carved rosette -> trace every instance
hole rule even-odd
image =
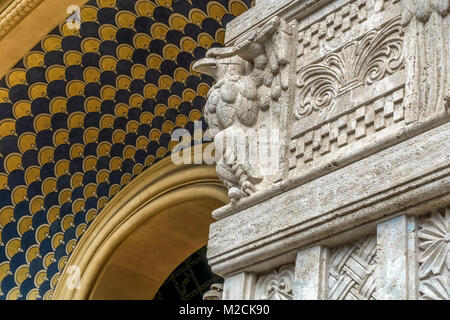
[[[432,300],[450,300],[449,288],[450,284],[449,281],[450,256],[449,252],[450,242],[450,207],[443,209],[434,211],[430,216],[423,218],[419,226],[418,236],[420,253],[419,258],[419,268],[418,272],[420,280],[419,289],[421,295],[421,299]]]
[[[295,266],[289,265],[287,266],[282,266],[281,268],[259,278],[256,285],[255,298],[258,300],[292,300],[293,298],[294,269]]]
[[[402,37],[403,33],[400,17],[391,21],[379,30],[374,30],[365,35],[361,40],[354,41],[343,47],[340,51],[331,53],[318,63],[306,66],[300,70],[297,76],[297,85],[298,89],[295,114],[298,119],[309,115],[316,111],[333,107],[335,98],[359,86],[369,86],[403,68],[404,62]]]

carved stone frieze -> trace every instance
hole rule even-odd
[[[364,85],[368,86],[403,68],[404,63],[403,52],[402,26],[398,17],[387,24],[379,30],[374,30],[368,33],[360,40],[349,43],[340,50],[327,55],[321,62],[302,67],[297,76],[297,90],[295,115],[297,119],[307,116],[316,111],[334,107],[336,97],[356,88]]]
[[[258,300],[292,300],[293,296],[294,272],[294,266],[290,265],[286,265],[288,266],[283,266],[276,270],[270,273],[259,278],[256,284],[256,288],[255,297]]]

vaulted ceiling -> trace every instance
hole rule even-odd
[[[192,132],[194,121],[201,120],[205,130],[202,111],[208,91],[214,80],[191,71],[193,63],[204,56],[209,48],[223,45],[225,25],[252,5],[252,0],[90,0],[80,10],[81,26],[78,30],[63,22],[26,54],[0,82],[0,299],[50,299],[68,258],[80,238],[108,201],[131,180],[151,165],[169,154],[176,142],[171,141],[171,132],[177,128],[185,128]]]

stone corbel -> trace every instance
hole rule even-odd
[[[215,142],[217,168],[217,174],[229,190],[231,206],[235,206],[243,198],[248,198],[256,192],[267,188],[283,176],[283,166],[287,145],[287,124],[291,94],[289,89],[291,64],[293,51],[290,44],[293,33],[290,26],[279,17],[275,17],[261,27],[236,40],[233,46],[222,48],[214,48],[208,51],[205,58],[194,64],[194,70],[214,77],[217,81],[208,94],[208,99],[204,112],[210,133]]]
[[[409,123],[431,117],[435,118],[445,115],[450,107],[450,55],[449,51],[450,43],[450,0],[403,0],[404,11],[402,19],[405,29],[406,68],[407,72],[406,95],[406,116]]]

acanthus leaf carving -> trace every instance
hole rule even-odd
[[[359,86],[370,85],[403,68],[404,62],[402,34],[403,30],[399,18],[396,18],[378,30],[374,30],[365,35],[362,39],[354,41],[344,46],[340,51],[329,54],[320,62],[302,68],[297,75],[297,82],[298,92],[296,100],[296,117],[299,119],[320,110],[333,107],[335,98]]]

